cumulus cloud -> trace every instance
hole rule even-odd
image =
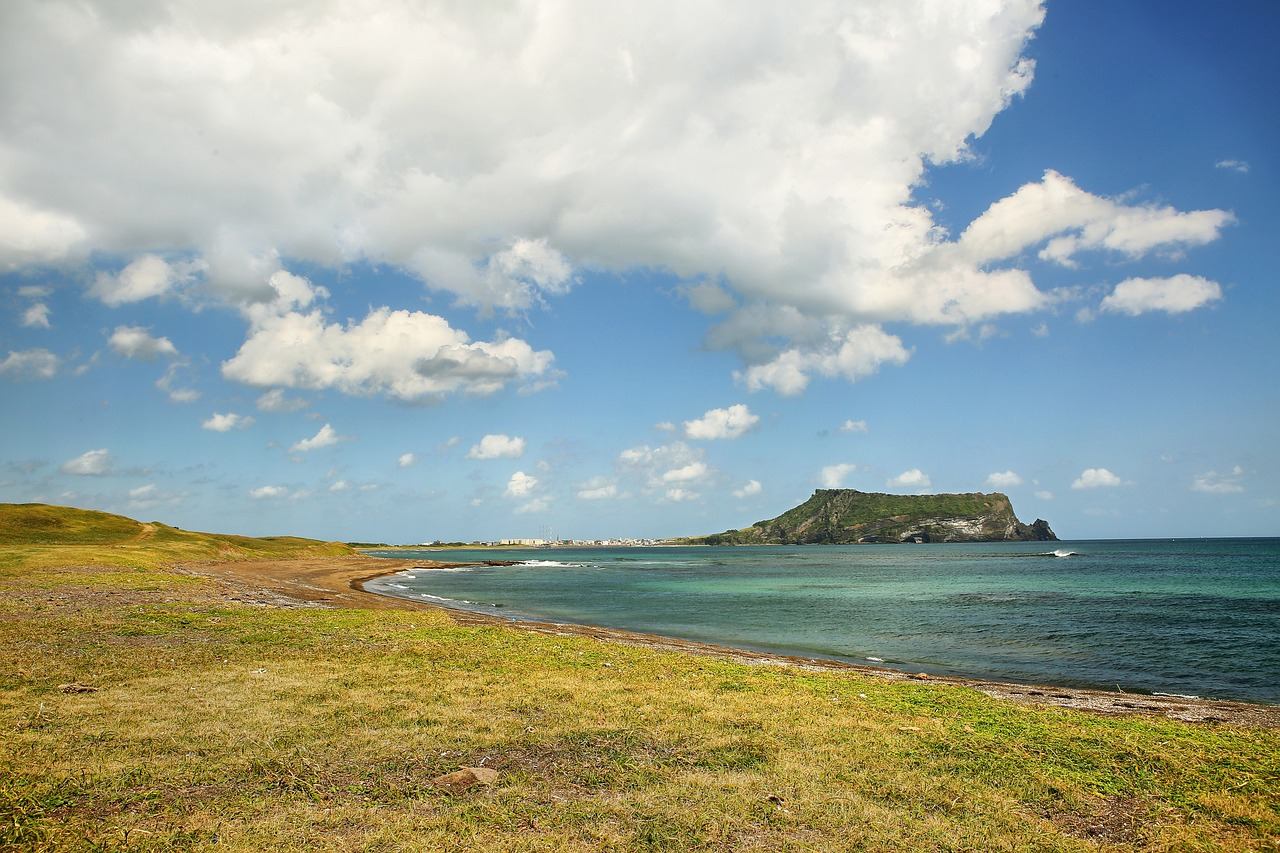
[[[829,339],[878,323],[972,324],[1043,307],[1046,299],[1016,257],[1029,247],[1062,264],[1098,248],[1132,258],[1154,249],[1180,249],[1214,239],[1230,214],[1135,204],[1094,196],[1055,172],[992,205],[960,238],[951,238],[914,194],[929,164],[953,163],[1032,82],[1035,64],[1023,53],[1045,13],[1039,0],[936,3],[925,0],[818,1],[780,14],[772,4],[710,0],[694,5],[660,0],[611,14],[540,0],[494,10],[482,3],[300,2],[268,12],[146,1],[127,4],[26,3],[9,10],[0,33],[0,71],[8,102],[24,105],[0,117],[7,162],[22,164],[0,175],[0,267],[102,253],[130,261],[93,284],[94,295],[116,305],[189,288],[189,277],[234,301],[271,299],[263,284],[285,258],[330,267],[358,260],[407,270],[434,291],[482,309],[521,310],[573,287],[576,268],[664,270],[690,283],[688,301],[743,333],[716,336],[743,356],[750,386],[798,394],[812,373],[855,380],[867,372],[836,369]],[[363,321],[331,326],[312,312],[254,327],[245,350],[228,364],[229,377],[252,383],[296,374],[295,385],[418,399],[461,388],[493,391],[494,375],[548,381],[528,352],[491,353],[480,343],[432,362],[451,334],[420,313],[399,318],[408,349],[372,361],[364,349],[389,320],[376,309]],[[296,330],[305,352],[275,372],[264,367]],[[422,352],[408,344],[425,329]]]
[[[398,467],[403,468],[408,468],[415,464],[416,460],[416,455],[411,452],[407,452],[400,455],[397,461]]]
[[[832,489],[843,488],[847,477],[857,469],[856,464],[846,463],[840,463],[822,467],[819,478],[823,488]]]
[[[330,485],[328,491],[332,493],[336,493],[348,490],[350,488],[350,484],[344,480],[337,480]]]
[[[42,209],[9,196],[0,189],[0,269],[14,269],[31,264],[40,264],[58,261],[72,253],[87,236],[84,227],[73,218],[51,209]]]
[[[1245,490],[1242,481],[1246,472],[1241,466],[1236,465],[1229,472],[1221,473],[1210,471],[1201,474],[1195,475],[1190,488],[1195,491],[1211,494],[1226,494],[1239,493]]]
[[[591,501],[612,499],[618,497],[619,491],[616,483],[606,478],[596,477],[581,484],[576,494],[579,499]]]
[[[997,489],[1001,489],[1023,485],[1023,481],[1022,477],[1012,470],[1007,470],[1002,472],[994,472],[988,475],[986,479],[986,484],[990,487]]]
[[[675,503],[692,501],[700,497],[699,493],[680,487],[674,487],[666,490],[664,497],[666,501]]]
[[[99,272],[89,290],[89,294],[111,307],[141,301],[149,298],[163,296],[192,281],[206,267],[203,261],[184,262],[172,264],[157,255],[145,254],[135,259],[115,275],[105,272]]]
[[[261,411],[277,413],[299,411],[308,405],[306,400],[289,396],[281,389],[277,388],[265,392],[256,399],[256,407]]]
[[[476,444],[471,447],[467,454],[467,458],[482,460],[504,458],[519,458],[525,451],[525,439],[521,437],[514,437],[503,434],[487,434]]]
[[[544,496],[533,499],[523,504],[515,509],[515,514],[525,514],[542,512],[548,510],[551,505],[551,498]]]
[[[117,353],[127,358],[148,361],[154,360],[159,357],[176,357],[180,354],[169,338],[152,336],[146,328],[138,326],[117,326],[109,338],[108,345]]]
[[[457,390],[477,395],[494,393],[513,381],[530,380],[549,374],[554,357],[549,351],[535,351],[524,341],[509,337],[489,342],[473,342],[465,332],[453,328],[444,318],[422,312],[381,308],[371,310],[361,322],[329,323],[313,304],[325,297],[325,291],[310,284],[307,280],[282,270],[270,276],[269,283],[276,296],[268,302],[251,304],[244,311],[250,322],[250,333],[238,352],[221,366],[224,377],[251,385],[337,390],[348,394],[364,396],[382,394],[407,401],[444,396]]]
[[[767,388],[787,396],[799,394],[806,388],[813,373],[828,377],[841,377],[852,382],[873,374],[884,364],[905,364],[911,355],[899,338],[874,325],[860,325],[849,331],[829,337],[825,342],[809,347],[798,347],[785,350],[767,362],[751,366],[737,375],[752,392]]]
[[[1100,306],[1101,310],[1134,316],[1153,311],[1160,311],[1170,314],[1185,313],[1220,299],[1222,295],[1219,283],[1197,276],[1181,274],[1166,278],[1129,278],[1117,284],[1112,293],[1103,298]]]
[[[1071,488],[1077,490],[1113,487],[1123,485],[1121,478],[1106,468],[1089,468],[1082,471],[1079,477],[1071,483]]]
[[[665,483],[682,483],[701,480],[707,475],[709,468],[704,462],[696,461],[677,468],[670,469],[662,473],[661,479]]]
[[[506,497],[520,498],[528,495],[537,487],[539,479],[522,471],[516,471],[511,476],[506,487],[505,491]]]
[[[20,351],[9,351],[6,357],[0,361],[0,376],[20,380],[30,380],[34,379],[45,380],[53,378],[59,369],[60,361],[58,356],[46,349],[38,348]]]
[[[654,428],[659,431],[671,433],[677,430],[676,426],[673,422],[667,421],[655,423]]]
[[[1090,194],[1059,173],[1048,170],[1040,182],[1025,185],[1010,196],[995,203],[967,227],[959,239],[957,249],[977,263],[983,264],[1010,258],[1047,240],[1038,258],[1070,267],[1076,266],[1078,253],[1090,250],[1108,250],[1136,259],[1154,250],[1202,245],[1217,239],[1223,227],[1235,221],[1231,213],[1219,210],[1181,212],[1171,207],[1126,203]]]
[[[683,422],[686,437],[693,439],[711,440],[716,439],[734,439],[743,435],[759,421],[759,417],[751,412],[745,404],[736,404],[728,407],[709,410],[700,418]]]
[[[889,479],[886,483],[888,487],[892,488],[922,491],[931,488],[931,481],[928,475],[916,467],[905,471],[895,477]]]
[[[254,417],[230,413],[215,413],[201,424],[203,429],[217,432],[227,432],[233,429],[245,429],[254,423]]]
[[[290,448],[291,452],[306,452],[335,444],[342,439],[329,423],[325,423],[315,435],[297,442]]]
[[[733,495],[738,498],[744,498],[760,494],[762,491],[762,485],[758,480],[751,479],[740,488],[733,491]]]
[[[1250,172],[1250,165],[1248,162],[1236,159],[1224,159],[1215,163],[1215,168],[1228,170],[1244,174]]]
[[[51,325],[49,320],[50,310],[46,304],[37,302],[26,309],[23,313],[21,319],[21,323],[24,327],[49,329]]]
[[[868,423],[864,420],[860,420],[846,419],[840,427],[841,432],[853,432],[864,433],[868,432]]]
[[[1037,490],[1034,494],[1037,499],[1049,501],[1054,499],[1054,495],[1051,491],[1045,490]]]
[[[107,449],[94,449],[86,452],[63,463],[59,470],[65,474],[92,476],[103,475],[109,473],[112,461],[110,454]]]
[[[249,495],[254,499],[267,499],[283,497],[288,495],[289,491],[286,487],[274,485],[265,485],[250,490]]]
[[[618,461],[623,470],[639,476],[647,492],[666,490],[676,484],[683,486],[699,482],[711,476],[713,470],[704,461],[701,449],[691,447],[680,440],[657,446],[641,445],[624,450],[619,454]]]
[[[198,400],[201,396],[200,392],[194,389],[177,386],[179,371],[190,365],[186,362],[180,361],[174,361],[169,364],[164,374],[155,381],[155,387],[164,392],[173,403],[190,403]]]

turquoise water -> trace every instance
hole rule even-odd
[[[523,561],[523,565],[399,573],[369,584],[373,590],[509,617],[600,625],[761,650],[928,672],[1052,684],[1280,702],[1280,539],[1231,539],[857,546],[541,549],[411,552],[408,557],[459,562],[483,559]],[[1054,549],[1076,555],[1056,558]]]

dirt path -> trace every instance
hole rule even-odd
[[[764,653],[661,636],[586,625],[510,620],[365,591],[363,582],[408,568],[446,568],[461,564],[353,556],[266,561],[203,563],[178,567],[186,573],[218,580],[225,586],[224,600],[273,606],[320,606],[407,610],[429,609],[447,612],[456,623],[466,625],[501,624],[515,630],[558,636],[580,636],[668,651],[690,653],[757,665],[793,667],[811,670],[848,670],[893,681],[918,681],[971,687],[996,698],[1027,704],[1068,708],[1106,714],[1140,714],[1161,716],[1181,721],[1269,727],[1280,727],[1280,706],[1021,684],[908,673],[825,660]]]

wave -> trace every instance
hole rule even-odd
[[[1076,552],[1063,549],[1055,549],[1051,554],[1052,556],[1060,558],[1076,556],[1080,556],[1079,552]]]
[[[521,561],[518,565],[532,567],[561,567],[574,568],[589,567],[589,564],[577,563],[570,563],[553,560],[533,560]]]
[[[864,659],[870,662],[881,663],[885,662],[883,658],[869,656]]]

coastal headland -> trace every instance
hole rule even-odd
[[[511,849],[515,850],[962,849],[1270,849],[1280,834],[1275,757],[1280,745],[1274,707],[1119,696],[1109,708],[1086,704],[1091,692],[933,678],[754,653],[583,626],[515,623],[374,595],[361,586],[373,576],[425,562],[367,558],[335,543],[200,534],[114,516],[31,506],[0,509],[0,673],[0,845],[16,849]]]

